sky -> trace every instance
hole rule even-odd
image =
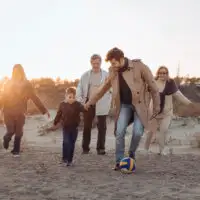
[[[165,65],[169,68],[171,76],[175,76],[177,72],[177,68],[180,63],[180,75],[200,76],[200,11],[200,0],[101,0],[0,0],[0,77],[6,76],[10,77],[13,65],[20,62],[24,67],[27,74],[28,78],[51,77],[55,78],[59,77],[73,80],[80,77],[82,73],[91,68],[90,63],[90,56],[95,53],[101,54],[103,60],[108,50],[114,47],[121,48],[127,57],[132,59],[139,58],[148,65],[154,74],[159,65]],[[102,69],[108,69],[109,63],[102,62]]]

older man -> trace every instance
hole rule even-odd
[[[159,92],[155,82],[152,74],[148,67],[139,60],[131,60],[125,57],[123,51],[117,48],[112,48],[107,54],[106,60],[111,63],[110,71],[108,79],[107,79],[95,95],[87,102],[86,107],[87,108],[96,103],[109,89],[112,85],[113,95],[113,99],[115,103],[116,107],[116,128],[115,132],[116,136],[116,164],[114,168],[115,170],[119,170],[119,163],[124,156],[124,151],[125,145],[124,140],[127,127],[130,123],[132,118],[134,118],[134,124],[131,144],[129,150],[129,156],[135,159],[135,153],[145,128],[149,129],[148,125],[149,115],[148,117],[149,94],[150,90],[153,101],[154,112],[153,115],[154,116],[158,114],[160,110],[160,101]]]
[[[104,155],[105,154],[105,150],[106,128],[106,118],[109,112],[111,104],[111,92],[107,91],[102,97],[89,108],[87,112],[84,113],[84,123],[83,138],[82,143],[83,153],[85,154],[89,153],[90,149],[89,144],[90,146],[92,122],[95,116],[97,116],[98,124],[97,123],[98,132],[98,136],[96,149],[98,154],[100,155]],[[90,99],[90,97],[96,93],[98,89],[103,83],[109,74],[101,68],[101,62],[102,60],[100,56],[96,54],[95,54],[93,55],[92,55],[90,60],[92,68],[92,69],[87,71],[82,75],[79,83],[77,89],[77,96],[76,96],[78,101],[84,104]]]

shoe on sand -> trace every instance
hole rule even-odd
[[[136,156],[134,152],[130,152],[129,155],[129,157],[135,160],[136,160]]]
[[[62,159],[59,164],[66,164],[68,162],[66,161],[68,160]]]
[[[18,152],[11,151],[11,152],[13,155],[13,157],[20,157],[20,153]]]
[[[82,153],[83,154],[89,154],[89,151],[84,150]]]
[[[105,155],[106,154],[105,150],[98,150],[97,153],[99,155]]]
[[[69,162],[65,165],[68,167],[74,166],[74,163],[73,162]]]
[[[6,151],[9,147],[9,141],[4,137],[3,142],[3,146],[5,150],[6,148]]]
[[[115,171],[120,171],[120,167],[118,162],[112,169]]]
[[[164,148],[166,149],[160,150],[161,151],[157,154],[160,155],[165,156],[169,154],[169,148]]]

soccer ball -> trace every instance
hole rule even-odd
[[[125,173],[131,173],[135,172],[136,168],[136,165],[135,160],[129,157],[126,157],[121,160],[119,165],[122,172]]]

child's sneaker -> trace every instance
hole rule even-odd
[[[67,160],[62,160],[58,163],[61,164],[66,164],[67,162]]]
[[[11,151],[11,152],[13,155],[13,157],[20,157],[20,156],[19,152]]]
[[[74,166],[73,162],[67,162],[66,165],[67,167]]]

